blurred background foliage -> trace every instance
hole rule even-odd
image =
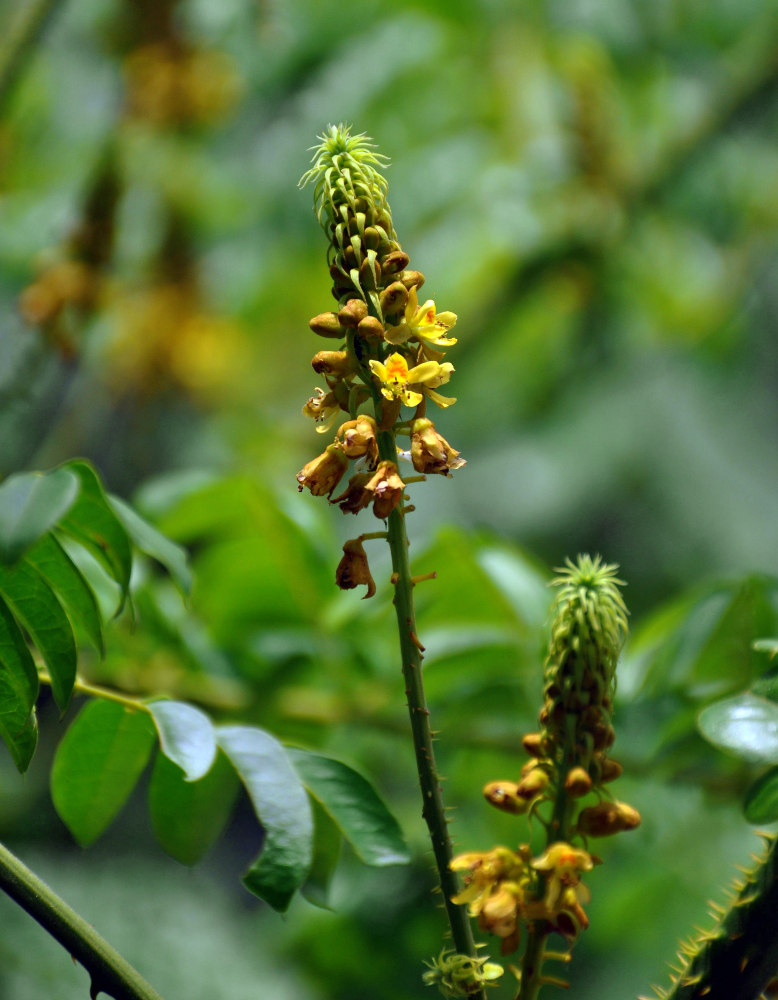
[[[592,876],[591,927],[578,946],[570,975],[577,998],[633,996],[666,977],[664,962],[755,844],[737,804],[757,770],[708,748],[693,728],[701,704],[746,687],[769,663],[750,642],[778,634],[776,495],[778,252],[778,5],[770,0],[624,0],[417,2],[251,0],[4,0],[0,71],[0,476],[84,455],[97,465],[109,486],[192,551],[196,583],[189,607],[149,565],[135,574],[136,623],[123,616],[109,631],[107,660],[82,659],[87,677],[142,693],[160,691],[204,705],[216,718],[252,721],[291,741],[324,748],[370,774],[400,819],[417,857],[411,869],[368,870],[343,857],[329,914],[298,900],[285,923],[238,887],[235,877],[257,850],[249,807],[239,807],[228,836],[193,872],[165,860],[151,838],[143,802],[134,800],[95,849],[77,851],[52,810],[46,783],[61,728],[54,707],[43,705],[39,755],[22,783],[6,756],[0,762],[0,833],[169,997],[387,998],[421,996],[420,965],[442,945],[392,629],[387,564],[373,567],[380,593],[368,604],[333,587],[341,541],[357,524],[294,489],[294,474],[321,446],[299,409],[314,387],[308,317],[331,307],[324,240],[298,182],[316,136],[329,122],[350,121],[391,155],[390,196],[398,235],[440,309],[457,311],[456,405],[438,425],[469,462],[453,481],[414,487],[413,570],[439,574],[417,590],[430,700],[457,847],[472,850],[523,838],[523,826],[481,804],[482,783],[517,774],[519,737],[536,719],[551,566],[582,550],[620,562],[635,626],[621,677],[616,752],[627,768],[620,794],[645,816],[640,831],[600,850],[607,864]],[[9,1000],[86,995],[84,975],[23,914],[1,899],[0,992]]]

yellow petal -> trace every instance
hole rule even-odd
[[[374,375],[381,381],[385,383],[387,382],[387,372],[386,367],[382,362],[370,359],[369,365]]]
[[[425,395],[426,395],[441,408],[446,408],[451,405],[452,405],[457,401],[457,397],[446,397],[438,393],[431,389],[425,389]]]

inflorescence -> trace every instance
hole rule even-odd
[[[444,409],[456,401],[436,391],[449,381],[454,365],[444,360],[445,349],[457,343],[449,334],[457,319],[453,312],[437,312],[433,299],[419,304],[418,292],[425,280],[423,273],[409,268],[409,257],[397,240],[387,199],[387,183],[380,171],[388,162],[365,135],[351,135],[348,126],[330,126],[315,151],[312,167],[301,177],[301,186],[313,183],[315,212],[328,238],[327,259],[338,309],[312,317],[309,326],[314,333],[333,342],[334,349],[317,351],[311,365],[325,382],[305,404],[302,412],[313,420],[319,433],[329,432],[339,416],[348,415],[323,453],[305,465],[297,476],[300,491],[306,486],[314,496],[325,496],[345,513],[355,513],[371,505],[376,518],[386,519],[395,511],[402,512],[408,476],[401,476],[397,457],[409,460],[420,479],[429,474],[448,475],[465,464],[459,453],[442,437],[426,414],[427,399]],[[366,598],[376,592],[362,543],[368,535],[347,542],[335,579],[343,590],[367,584]],[[353,460],[356,464],[344,490],[332,497]],[[411,447],[398,450],[395,435],[408,434]],[[410,419],[403,417],[403,408],[414,409]]]

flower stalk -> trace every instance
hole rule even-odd
[[[419,305],[418,292],[425,280],[422,273],[408,268],[410,259],[398,242],[387,198],[387,183],[381,172],[388,162],[364,135],[352,135],[345,126],[331,126],[316,147],[312,167],[300,181],[313,184],[315,213],[328,239],[327,259],[338,309],[312,317],[309,328],[334,348],[316,353],[312,366],[325,382],[303,407],[303,413],[314,420],[318,433],[328,433],[341,413],[347,417],[322,455],[308,463],[297,476],[298,484],[354,515],[368,507],[385,523],[392,564],[393,601],[396,613],[402,669],[423,806],[422,815],[428,827],[455,954],[442,953],[438,963],[433,963],[434,980],[447,995],[481,998],[496,969],[478,958],[468,915],[453,901],[459,887],[451,863],[453,855],[422,677],[423,647],[417,634],[413,595],[415,580],[410,571],[406,517],[414,508],[406,503],[405,486],[433,474],[448,476],[466,463],[425,416],[428,399],[443,409],[456,401],[436,391],[449,381],[455,366],[443,361],[444,349],[457,343],[449,334],[458,317],[452,312],[438,312],[432,299]],[[368,537],[365,533],[346,543],[335,581],[344,590],[366,583],[366,598],[377,593],[362,543]],[[344,492],[332,496],[352,460],[358,464]],[[399,432],[411,436],[410,453],[399,452],[396,437]],[[399,463],[408,457],[417,475],[404,476]]]

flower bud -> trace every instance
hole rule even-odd
[[[373,227],[369,227],[364,230],[363,240],[363,244],[367,250],[372,250],[374,251],[378,249],[381,238],[379,231]]]
[[[340,323],[337,315],[333,312],[328,312],[317,315],[309,321],[309,325],[312,331],[318,335],[326,338],[343,339],[345,335],[345,331]]]
[[[510,781],[494,781],[489,783],[484,787],[483,792],[486,801],[502,811],[514,814],[526,812],[529,803],[517,794],[518,784]]]
[[[531,757],[540,758],[544,756],[544,752],[542,748],[542,735],[539,733],[527,733],[522,739],[522,744],[525,750]]]
[[[403,271],[407,266],[410,259],[407,253],[400,249],[387,253],[383,258],[381,266],[383,274],[388,275]]]
[[[374,497],[374,505],[373,509],[375,516],[384,520],[394,508],[401,502],[405,485],[400,477],[396,464],[390,461],[381,461],[370,480],[364,488]]]
[[[571,769],[567,774],[565,778],[565,789],[570,796],[574,798],[582,797],[590,792],[592,787],[592,779],[583,767],[578,766]]]
[[[350,298],[347,302],[340,310],[336,316],[342,326],[352,328],[357,327],[360,321],[366,317],[368,313],[368,308],[366,303],[362,299],[354,298]]]
[[[620,777],[623,771],[622,765],[616,761],[609,758],[603,758],[600,762],[600,782],[605,783],[613,781]]]
[[[339,482],[345,472],[348,465],[348,459],[337,444],[332,444],[320,455],[305,465],[303,469],[297,474],[298,490],[302,491],[303,487],[308,487],[314,496],[330,495]]]
[[[371,316],[367,316],[359,322],[357,329],[359,335],[366,338],[370,337],[383,339],[385,331],[384,327],[376,317]]]
[[[400,279],[405,287],[410,290],[412,287],[421,288],[425,281],[425,277],[422,272],[405,269],[400,277]]]
[[[387,316],[391,316],[401,312],[405,307],[408,300],[408,291],[401,281],[396,281],[385,288],[380,297],[380,304],[383,315]]]
[[[311,363],[315,372],[319,374],[343,375],[354,369],[353,360],[347,351],[318,351],[314,356]]]
[[[425,474],[440,474],[450,477],[450,470],[460,468],[465,464],[465,460],[460,457],[460,453],[449,444],[436,430],[432,421],[426,418],[421,418],[414,421],[411,426],[411,455],[414,468],[419,472]]]
[[[341,590],[352,589],[362,584],[367,584],[367,591],[363,599],[371,597],[375,594],[376,590],[375,584],[369,569],[367,558],[362,543],[358,538],[346,542],[343,547],[344,554],[336,570],[336,584]]]
[[[596,805],[583,809],[578,817],[577,828],[579,833],[591,836],[609,836],[619,832],[633,829],[640,825],[641,819],[640,814],[634,809],[625,803],[602,801]]]
[[[546,771],[540,768],[534,768],[525,776],[517,786],[516,793],[522,798],[529,800],[543,793],[549,783],[550,779]]]

